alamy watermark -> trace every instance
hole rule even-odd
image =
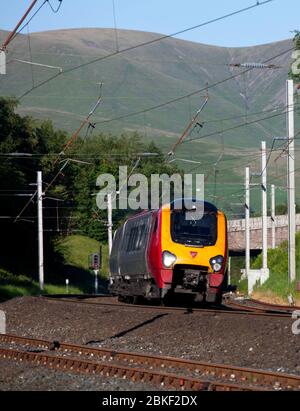
[[[142,174],[136,174],[128,175],[128,166],[120,166],[117,180],[113,174],[101,174],[97,179],[96,186],[101,188],[96,198],[97,205],[100,210],[106,210],[108,206],[108,195],[111,195],[112,208],[122,210],[146,210],[144,209],[158,210],[162,205],[167,204],[174,200],[173,204],[174,208],[179,210],[183,209],[194,212],[190,216],[187,211],[186,218],[191,220],[202,219],[204,212],[204,175],[200,174],[174,174],[170,176],[166,174],[154,174],[149,178]]]
[[[295,320],[292,325],[292,333],[295,335],[300,335],[300,310],[296,310],[298,311],[294,311],[292,315],[292,319]]]

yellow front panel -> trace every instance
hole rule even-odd
[[[169,251],[177,256],[176,264],[189,265],[195,265],[209,267],[210,271],[210,259],[216,256],[221,255],[226,258],[225,254],[227,249],[226,244],[226,219],[223,213],[219,211],[217,215],[218,225],[217,243],[213,246],[206,246],[202,248],[195,246],[187,246],[173,242],[171,234],[171,214],[170,205],[163,207],[162,218],[162,251]],[[197,255],[194,259],[191,254],[193,251],[197,253]]]

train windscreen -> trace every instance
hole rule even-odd
[[[180,210],[173,210],[171,217],[171,230],[172,240],[177,243],[192,246],[214,246],[217,240],[217,216],[215,212],[205,212],[201,219],[188,219],[186,215],[186,211]]]

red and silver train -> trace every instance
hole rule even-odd
[[[139,297],[143,297],[149,300],[160,299],[180,293],[189,294],[197,301],[204,301],[212,303],[222,303],[222,292],[227,281],[227,266],[228,256],[227,233],[227,221],[224,213],[208,202],[198,202],[198,206],[194,207],[195,212],[202,206],[202,218],[193,218],[193,211],[177,207],[175,201],[155,211],[146,211],[128,219],[123,226],[116,231],[110,258],[110,270],[111,274],[110,291],[122,299],[133,300]],[[187,212],[192,218],[187,218]]]

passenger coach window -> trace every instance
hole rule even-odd
[[[130,232],[129,237],[128,245],[127,248],[127,252],[137,251],[141,249],[142,249],[143,246],[146,233],[146,225],[144,224],[142,225],[137,227],[133,227]]]
[[[138,234],[138,227],[133,227],[130,232],[128,244],[127,249],[128,252],[131,251],[135,250],[135,245],[137,240]]]
[[[139,228],[139,233],[137,246],[137,250],[140,250],[142,247],[143,246],[146,232],[146,227],[145,225],[141,225]]]

